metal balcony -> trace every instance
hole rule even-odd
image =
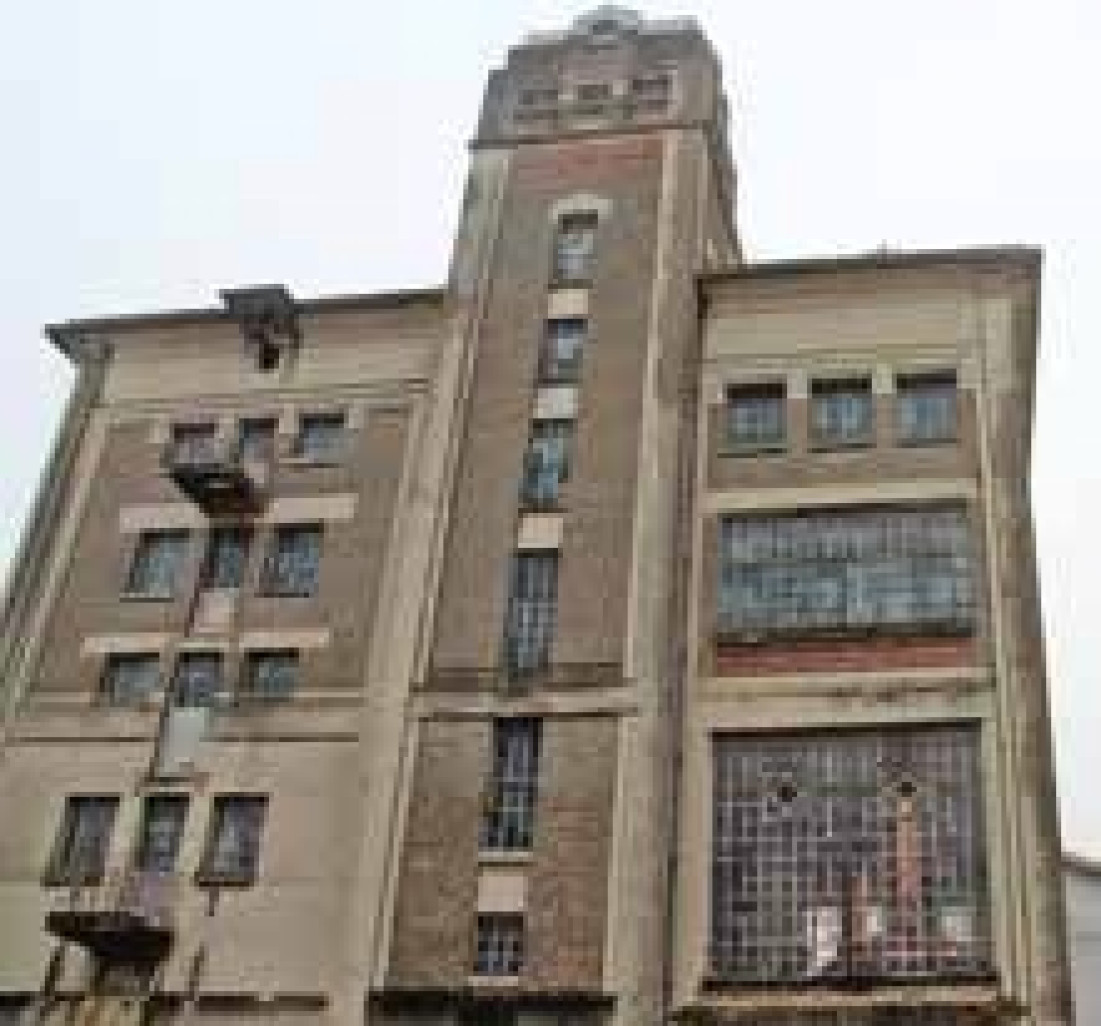
[[[204,439],[198,442],[170,443],[163,453],[162,461],[165,471],[182,492],[208,512],[253,512],[262,504],[271,471],[266,461],[245,459],[237,444],[219,439]]]
[[[46,930],[61,940],[77,944],[93,955],[108,961],[135,964],[150,964],[162,960],[170,949],[174,934],[174,913],[179,878],[173,873],[132,870],[107,879],[101,885],[80,885],[69,888],[46,916]]]

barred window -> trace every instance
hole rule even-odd
[[[539,376],[540,384],[560,384],[575,383],[579,380],[581,358],[587,332],[587,321],[582,318],[558,318],[547,322],[540,359]]]
[[[554,279],[561,281],[587,281],[592,275],[598,215],[594,211],[566,214],[559,221],[554,243],[553,266]]]
[[[316,592],[319,578],[322,530],[320,524],[293,524],[277,526],[272,546],[264,563],[262,579],[264,591],[268,594],[286,596],[309,596]]]
[[[300,665],[300,658],[298,650],[250,651],[246,657],[244,688],[247,697],[268,700],[285,699],[291,696],[298,686]]]
[[[548,665],[555,628],[557,591],[558,552],[553,550],[516,553],[513,559],[505,635],[505,658],[510,677],[520,677],[543,669]]]
[[[53,885],[83,885],[99,883],[104,874],[111,834],[119,804],[118,796],[70,796],[66,802],[58,837],[46,873],[46,883]]]
[[[537,790],[540,737],[540,720],[528,718],[495,720],[494,726],[492,774],[488,789],[486,814],[483,823],[482,848],[488,850],[523,850],[531,847]]]
[[[752,448],[782,446],[786,435],[785,389],[782,382],[733,385],[727,391],[727,442],[734,447]]]
[[[569,453],[573,432],[573,420],[539,420],[534,422],[524,459],[523,474],[521,485],[521,501],[528,506],[550,506],[558,502],[561,483],[567,479],[569,467]]]
[[[841,445],[868,442],[872,440],[874,425],[874,397],[870,378],[811,382],[811,428],[814,442],[825,445]]]
[[[900,442],[914,444],[941,442],[955,439],[957,432],[957,388],[955,372],[899,376],[896,384],[897,437]]]
[[[158,530],[142,532],[139,536],[134,552],[126,584],[126,594],[154,598],[172,598],[187,552],[189,537],[187,530]]]
[[[274,417],[245,418],[239,423],[238,442],[241,459],[252,461],[266,461],[274,456],[277,422]]]
[[[220,652],[184,652],[179,656],[172,684],[172,693],[174,704],[180,707],[202,707],[212,705],[222,690],[223,678],[223,659]]]
[[[943,631],[967,632],[973,629],[976,603],[972,546],[967,513],[962,503],[907,508],[865,507],[841,511],[806,510],[769,516],[726,516],[721,524],[719,629],[737,640],[754,640],[770,634],[825,633],[890,629],[912,632]]]
[[[221,795],[214,798],[209,836],[199,878],[212,882],[250,883],[258,874],[261,838],[267,811],[267,799],[263,796],[241,795]]]
[[[239,589],[243,582],[247,562],[250,533],[247,528],[232,526],[219,526],[211,529],[202,571],[202,587],[210,589]]]
[[[477,941],[474,971],[480,975],[516,975],[521,969],[523,962],[524,922],[521,914],[479,914],[477,918]]]
[[[296,452],[299,457],[315,462],[334,462],[339,460],[344,439],[345,425],[345,414],[341,411],[307,414],[301,417],[298,437],[296,441]]]
[[[112,653],[107,657],[101,683],[101,691],[105,700],[112,705],[137,705],[156,692],[160,684],[160,654],[155,652],[138,653]]]
[[[135,867],[142,871],[168,874],[174,870],[187,816],[189,803],[187,796],[159,794],[146,798]]]
[[[716,980],[734,985],[983,976],[991,969],[989,907],[982,836],[978,730],[968,724],[908,730],[755,737],[717,736],[713,750],[714,782],[710,969]]]

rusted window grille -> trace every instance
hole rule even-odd
[[[966,725],[906,731],[824,733],[770,737],[721,736],[715,739],[710,963],[715,983],[754,985],[986,977],[991,967],[989,914],[981,823],[978,730]]]
[[[523,850],[531,847],[537,790],[540,737],[540,721],[532,718],[498,719],[494,725],[494,750],[492,776],[487,797],[488,805],[483,825],[482,848],[489,850]]]
[[[474,972],[480,975],[516,975],[521,970],[523,959],[523,938],[524,930],[523,917],[518,914],[482,914],[477,916],[477,940]]]
[[[780,515],[724,518],[720,530],[720,629],[735,636],[866,631],[870,629],[971,631],[975,614],[975,587],[971,539],[966,511],[962,503],[908,508],[866,507],[843,511],[804,510]]]
[[[505,635],[505,661],[510,677],[520,677],[542,670],[548,665],[556,621],[558,553],[553,550],[516,553],[514,557]]]

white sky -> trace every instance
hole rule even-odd
[[[525,31],[560,26],[594,4],[487,0],[379,5],[371,0],[187,0],[57,0],[11,7],[0,35],[0,334],[0,438],[5,439],[0,495],[0,567],[12,554],[69,385],[69,370],[39,337],[42,323],[76,317],[215,303],[219,287],[282,280],[299,295],[437,283],[443,279],[484,75]],[[1047,251],[1034,478],[1065,838],[1071,848],[1101,856],[1101,800],[1091,781],[1101,771],[1100,698],[1093,675],[1101,650],[1091,624],[1101,608],[1092,586],[1101,575],[1101,533],[1087,526],[1101,505],[1101,469],[1092,451],[1101,367],[1101,227],[1096,192],[1101,182],[1101,141],[1095,128],[1101,87],[1101,5],[1084,0],[929,0],[913,5],[869,0],[708,0],[677,6],[639,0],[647,13],[696,15],[722,54],[735,113],[733,140],[741,175],[740,220],[749,259],[984,243],[1040,243]]]

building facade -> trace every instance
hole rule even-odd
[[[1027,483],[1040,266],[1035,250],[995,249],[756,264],[744,262],[735,224],[735,177],[718,56],[697,25],[604,8],[560,33],[527,38],[488,79],[447,285],[436,290],[297,300],[280,286],[227,290],[220,308],[67,323],[47,330],[80,375],[7,595],[0,664],[5,697],[0,777],[0,1022],[511,1024],[801,1023],[816,1026],[1071,1022],[1052,759]]]

